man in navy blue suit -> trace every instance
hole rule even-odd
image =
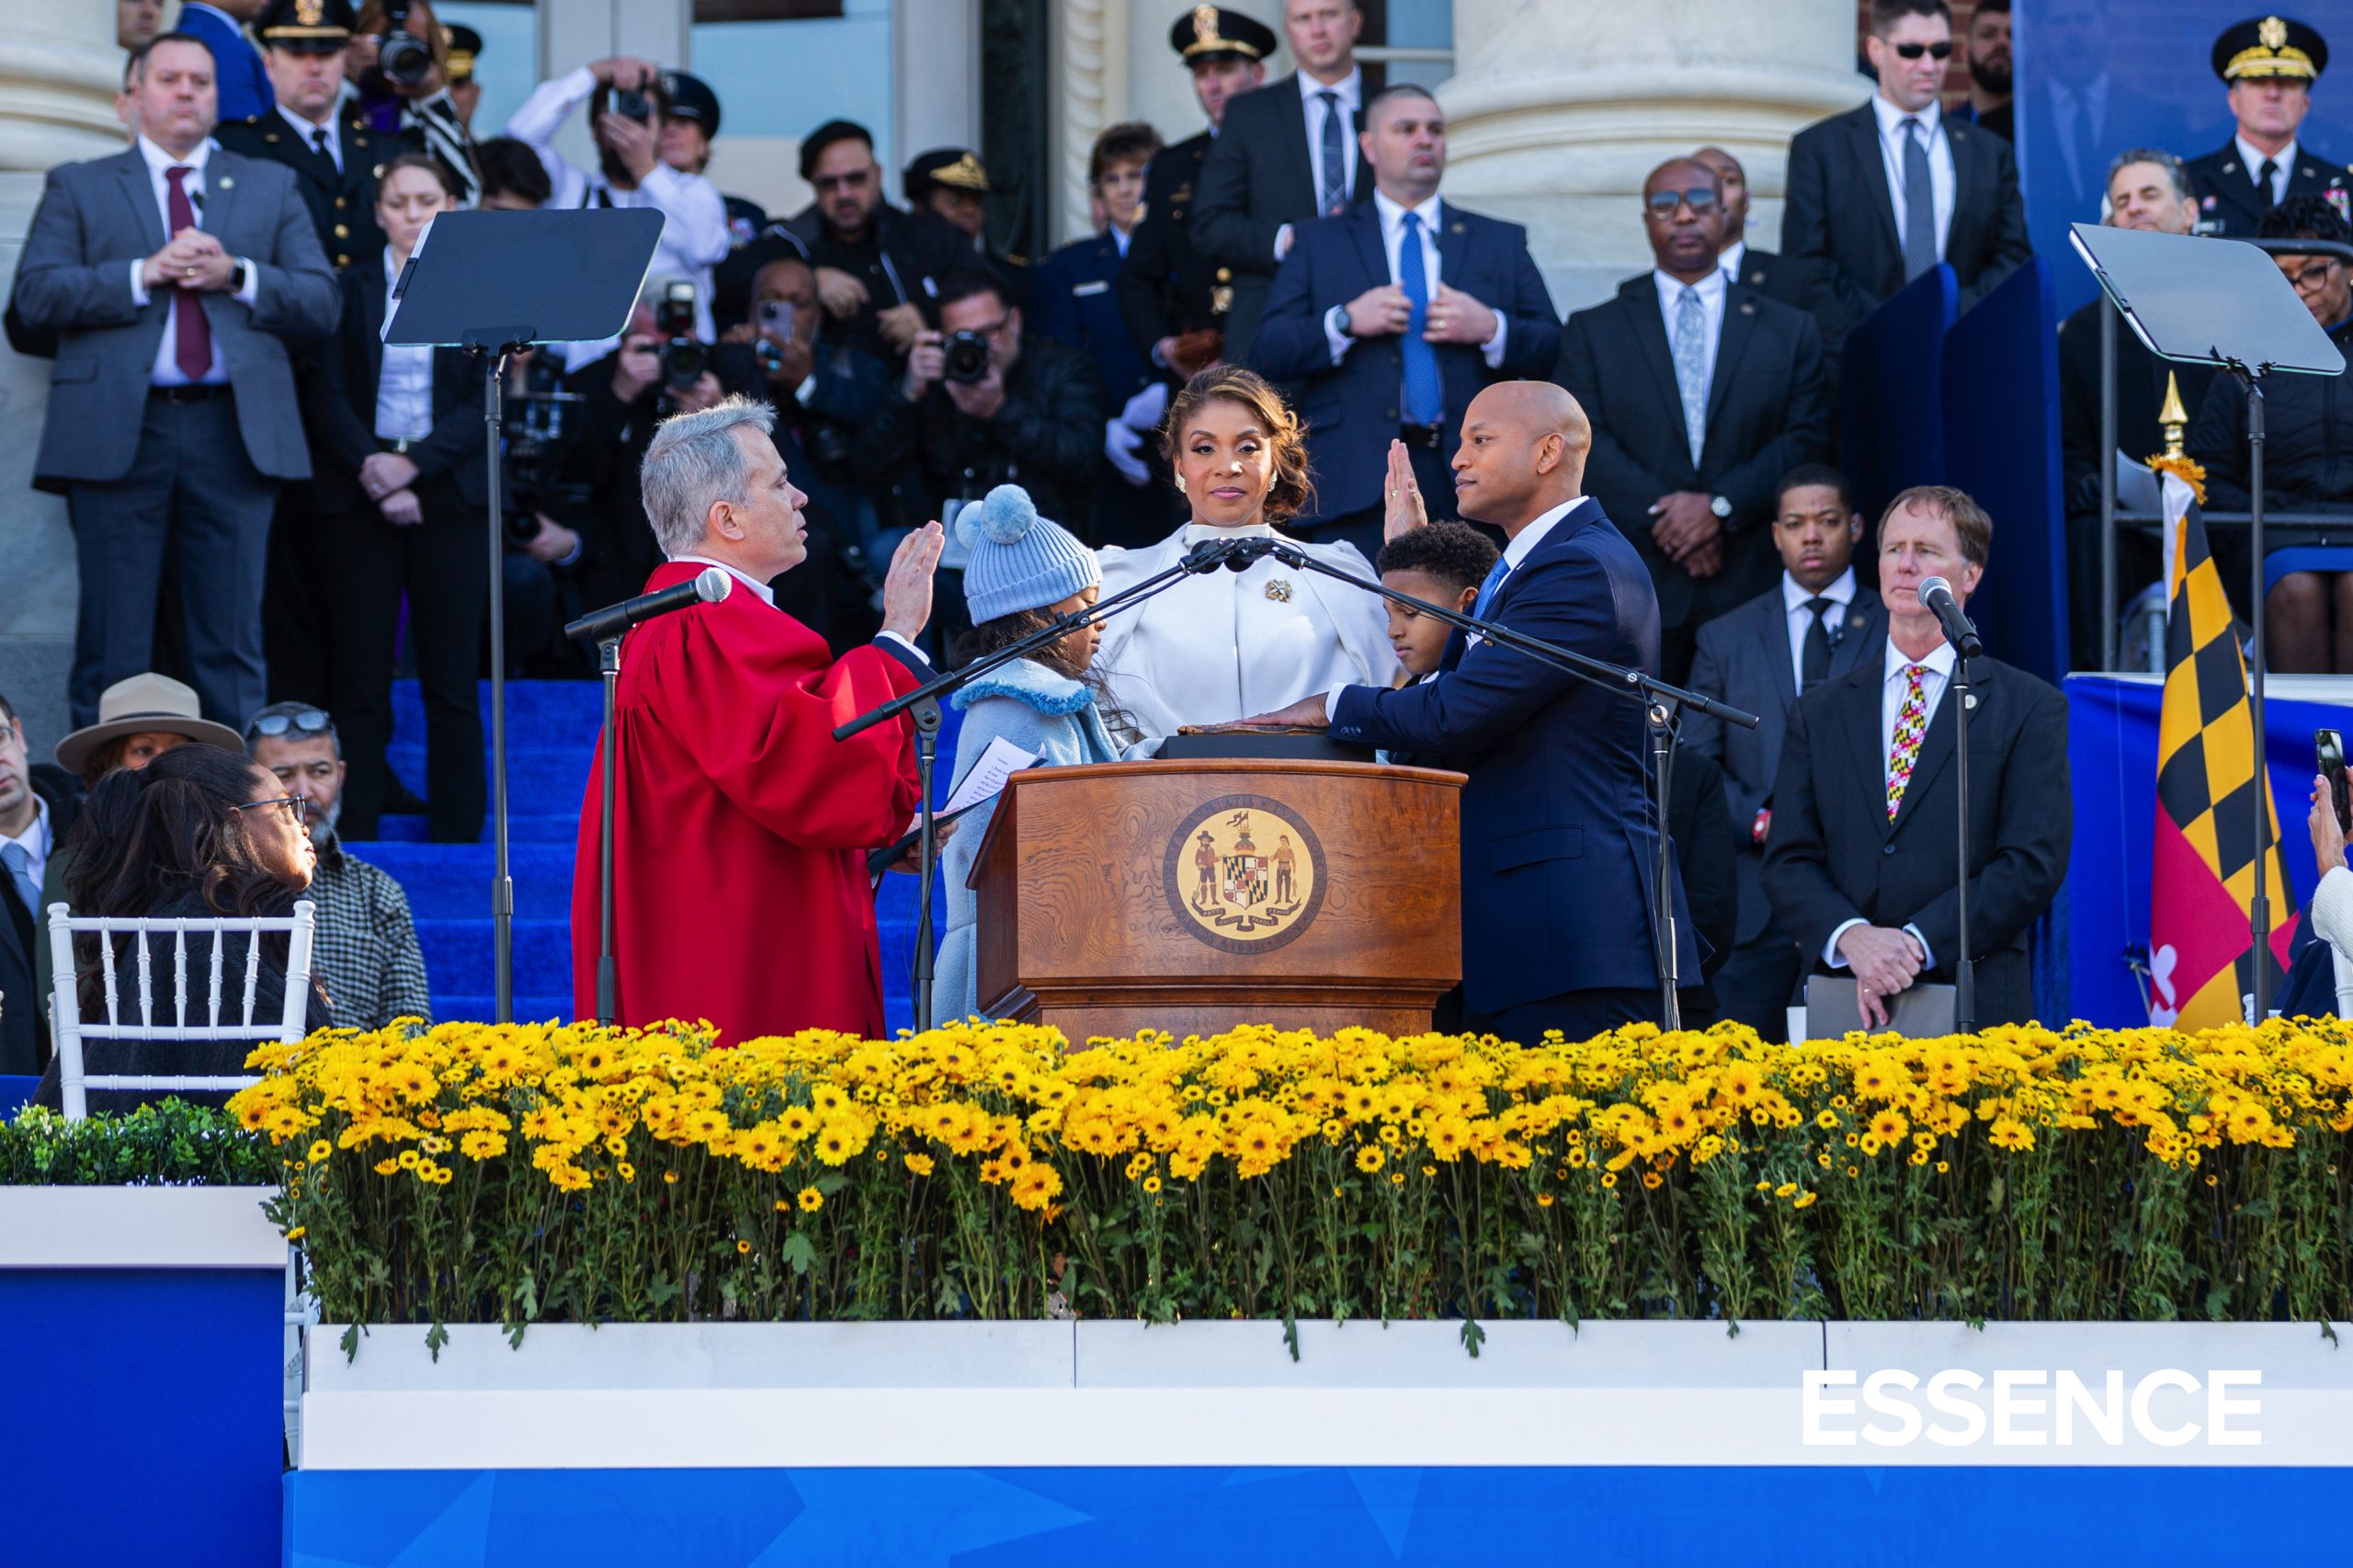
[[[1421,490],[1441,497],[1450,491],[1443,453],[1475,394],[1495,381],[1550,376],[1560,339],[1559,321],[1520,227],[1443,203],[1438,193],[1447,153],[1444,119],[1436,100],[1419,86],[1399,84],[1372,97],[1358,142],[1376,184],[1372,199],[1338,216],[1304,222],[1278,272],[1247,362],[1290,391],[1310,427],[1310,453],[1317,487],[1315,511],[1295,525],[1319,538],[1343,538],[1371,557],[1381,544],[1383,505],[1378,482],[1392,441],[1404,441]]]
[[[1468,1025],[1526,1042],[1555,1028],[1574,1041],[1627,1023],[1659,1020],[1658,973],[1651,912],[1656,840],[1646,802],[1645,726],[1642,705],[1509,649],[1455,633],[1435,676],[1396,690],[1348,686],[1252,722],[1324,727],[1338,741],[1416,753],[1466,772],[1461,823],[1463,981]],[[1622,666],[1654,667],[1660,639],[1656,597],[1639,555],[1580,486],[1592,430],[1574,398],[1552,382],[1506,381],[1480,392],[1467,411],[1452,471],[1461,515],[1502,528],[1510,542],[1481,589],[1472,613],[1532,637]],[[1700,964],[1678,877],[1674,891],[1679,973],[1697,977]],[[1421,507],[1413,484],[1392,482],[1398,532],[1412,526]]]

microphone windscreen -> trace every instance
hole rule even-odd
[[[704,603],[716,603],[727,598],[732,591],[733,580],[733,575],[721,567],[712,566],[705,569],[695,580],[696,596]]]
[[[1923,581],[1918,589],[1918,601],[1925,608],[1931,608],[1931,597],[1934,593],[1940,590],[1947,594],[1951,592],[1949,583],[1941,576],[1933,576]]]

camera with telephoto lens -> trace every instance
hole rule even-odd
[[[946,380],[965,384],[978,383],[987,377],[991,361],[991,347],[987,335],[964,329],[949,335],[942,344],[943,375]]]
[[[388,79],[402,85],[414,86],[425,80],[434,67],[432,50],[424,40],[408,30],[409,0],[392,0],[386,6],[385,33],[379,47],[378,66]]]
[[[678,391],[693,386],[710,367],[710,347],[695,336],[697,295],[694,283],[682,281],[670,283],[655,312],[656,328],[665,340],[659,351],[665,387]]]
[[[580,459],[584,397],[563,389],[562,365],[536,355],[526,369],[522,389],[509,396],[512,411],[506,422],[505,449],[512,479],[512,506],[503,520],[508,543],[517,548],[527,547],[539,533],[538,514],[557,516],[586,506],[593,492]]]

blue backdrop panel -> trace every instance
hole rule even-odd
[[[2104,1027],[2139,1026],[2148,1021],[2137,978],[2126,965],[2127,951],[2144,952],[2149,939],[2150,879],[2161,689],[2154,683],[2130,683],[2097,675],[2068,677],[2070,765],[2076,828],[2064,892],[2074,1015]],[[2290,895],[2300,908],[2317,880],[2305,817],[2314,765],[2312,734],[2316,728],[2353,729],[2353,710],[2332,703],[2286,700],[2272,695],[2266,704],[2267,763],[2279,820],[2281,850],[2293,894],[2272,893],[2275,913]]]
[[[287,1477],[287,1568],[399,1563],[402,1568],[468,1568],[557,1562],[578,1568],[690,1562],[701,1568],[775,1568],[801,1563],[1027,1568],[1048,1562],[1199,1568],[1200,1563],[1439,1564],[1577,1562],[1597,1566],[1722,1563],[1732,1540],[1744,1568],[2010,1560],[2026,1529],[2043,1562],[2116,1562],[2154,1560],[2178,1551],[2181,1498],[2195,1495],[2205,1517],[2264,1519],[2263,1529],[2211,1534],[2201,1558],[2222,1563],[2321,1561],[2342,1544],[2333,1510],[2312,1506],[2353,1474],[2335,1470],[2080,1468],[1142,1469],[447,1471],[297,1472]]]
[[[1955,319],[1957,292],[1952,268],[1942,264],[1893,295],[1850,334],[1843,349],[1841,395],[1843,463],[1867,517],[1875,521],[1890,497],[1912,484],[1943,482],[1946,468],[1942,368],[1946,336]]]
[[[265,1564],[278,1554],[281,1528],[284,1273],[279,1270],[9,1270],[0,1271],[0,1343],[11,1346],[7,1419],[0,1424],[0,1562],[81,1568]]]
[[[1995,520],[1995,545],[1989,572],[1970,610],[1994,655],[2054,683],[2068,671],[2068,600],[2062,495],[2056,322],[2052,306],[2052,265],[2039,256],[2019,268],[1960,320],[1946,337],[1942,372],[1949,482],[1972,494]]]

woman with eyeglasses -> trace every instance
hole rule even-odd
[[[201,920],[286,916],[312,880],[317,860],[296,802],[275,776],[237,754],[209,745],[183,745],[159,755],[144,769],[119,769],[101,779],[85,803],[69,841],[75,856],[66,881],[69,903],[78,916]],[[83,1067],[86,1074],[238,1075],[249,1046],[244,1042],[85,1040]],[[284,1005],[289,942],[283,936],[263,936],[253,1006],[256,1040],[274,1034]],[[178,947],[174,937],[148,937],[154,1022],[169,1025],[176,1020]],[[186,937],[187,1022],[209,1018],[214,937],[193,931]],[[106,1017],[105,973],[97,936],[80,936],[75,946],[78,1001],[85,1019]],[[124,933],[104,938],[113,944],[118,1016],[136,1021],[140,1004],[138,935]],[[242,1018],[249,936],[232,935],[222,951],[221,1017]],[[163,1096],[144,1091],[91,1091],[89,1110],[121,1111]],[[306,1002],[307,1027],[314,1031],[333,1023],[327,1002],[314,983]],[[33,1103],[59,1107],[59,1065],[51,1058]],[[222,1104],[225,1093],[193,1092],[178,1096],[199,1103]]]
[[[355,266],[342,275],[345,312],[338,337],[323,347],[306,392],[309,423],[321,455],[313,486],[324,532],[322,551],[339,590],[328,629],[333,697],[349,767],[340,830],[347,840],[373,840],[393,780],[384,756],[392,730],[391,691],[404,597],[426,714],[427,826],[435,842],[472,842],[479,837],[486,808],[483,731],[477,696],[481,631],[488,602],[487,500],[481,360],[458,349],[389,346],[381,341],[388,294],[435,216],[458,205],[456,179],[438,159],[411,152],[387,161],[378,180],[375,213],[388,243],[381,261]]]

